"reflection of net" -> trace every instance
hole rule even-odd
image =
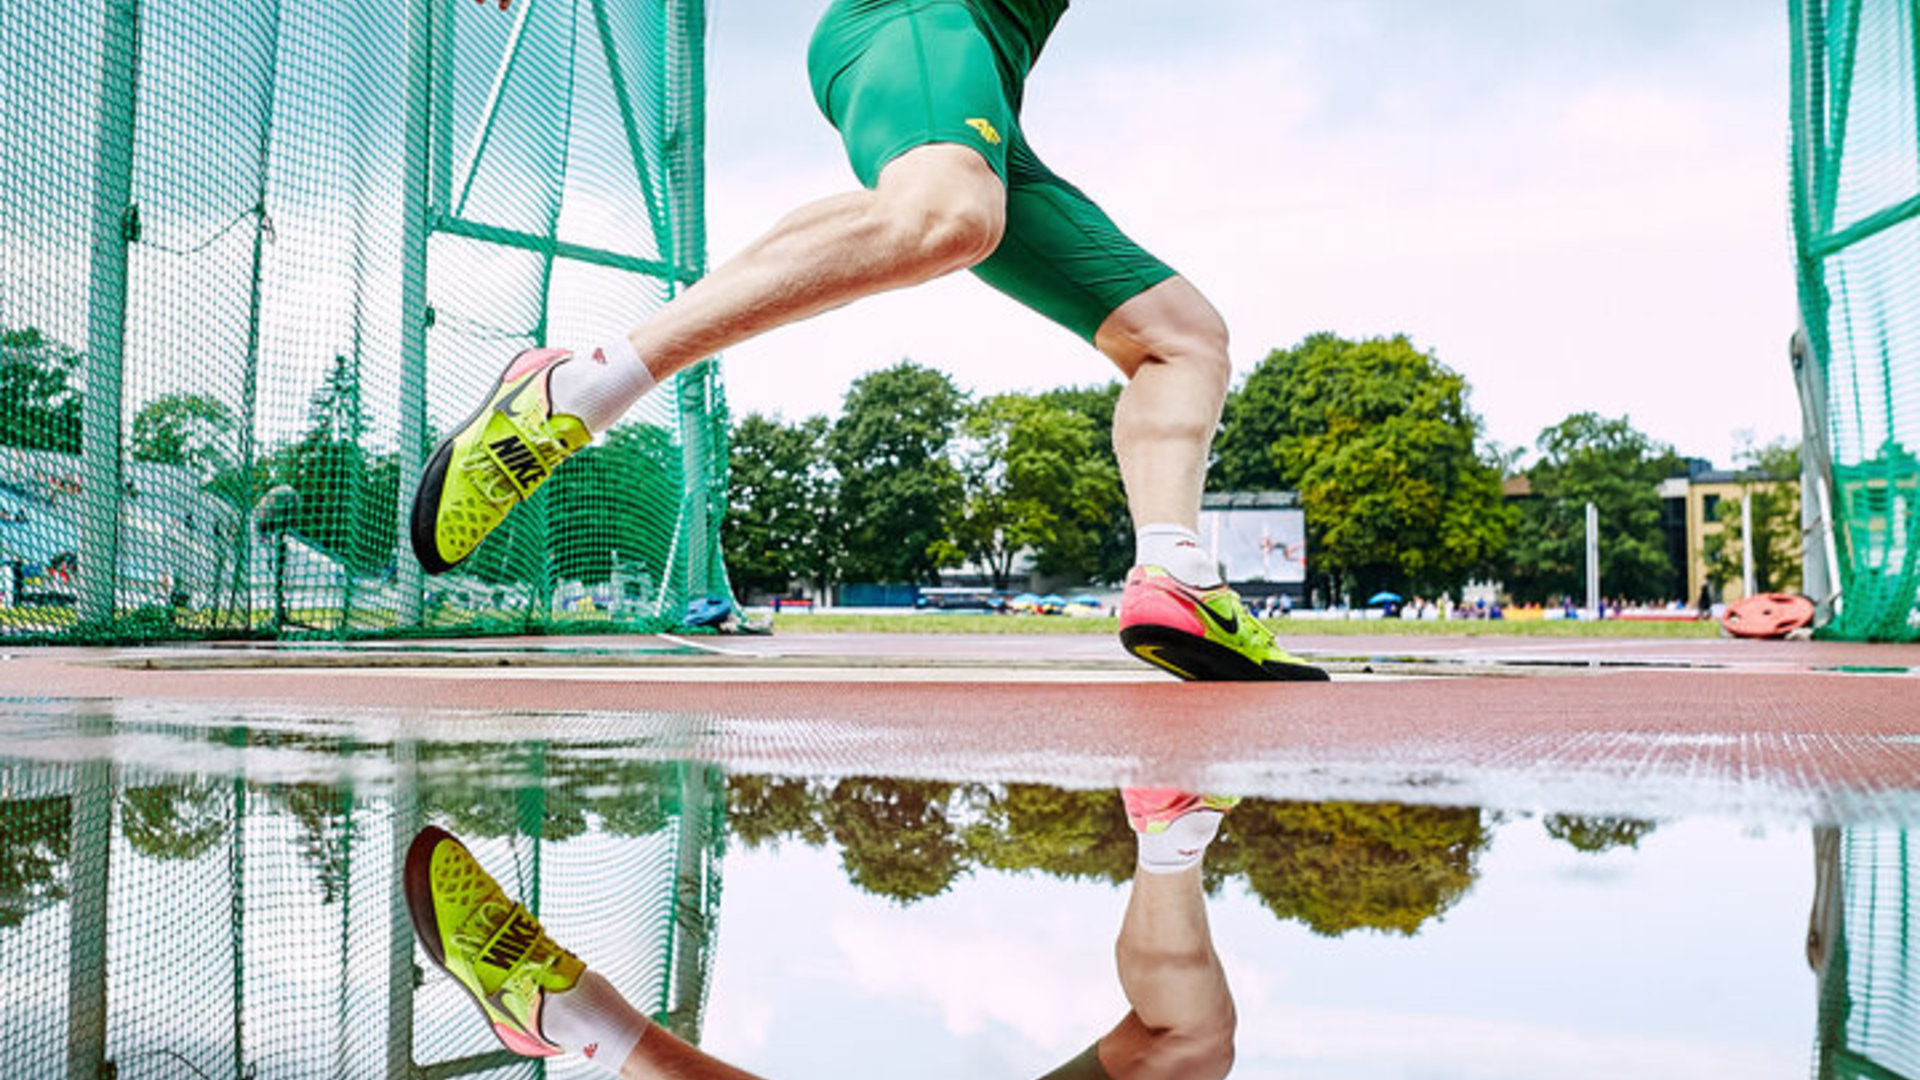
[[[1920,639],[1920,350],[1920,132],[1915,11],[1905,0],[1877,0],[1825,5],[1794,0],[1795,50],[1794,222],[1799,255],[1801,304],[1814,371],[1803,392],[1831,466],[1816,506],[1832,520],[1842,599],[1832,630],[1848,638]]]
[[[702,0],[530,0],[510,6],[419,0],[351,7],[272,0],[182,0],[164,5],[78,0],[7,6],[0,18],[2,135],[12,163],[0,210],[0,629],[39,634],[240,634],[262,629],[345,633],[578,626],[655,628],[677,622],[689,598],[728,594],[715,538],[724,474],[724,405],[711,364],[685,373],[567,467],[457,574],[423,581],[399,521],[430,444],[462,421],[514,352],[535,342],[600,340],[621,331],[702,273]]]
[[[560,941],[575,946],[635,1003],[687,1038],[697,1039],[711,957],[709,934],[717,913],[721,827],[718,779],[708,768],[605,760],[534,745],[481,748],[350,747],[238,733],[211,739],[256,752],[327,752],[398,769],[399,780],[372,793],[333,783],[257,783],[230,776],[138,776],[102,761],[77,767],[0,763],[0,960],[9,980],[8,1076],[29,1080],[75,1076],[392,1077],[435,1065],[435,1075],[540,1076],[538,1066],[502,1052],[458,988],[418,956],[395,877],[395,855],[424,821],[455,828],[508,888],[528,897]],[[546,1064],[546,1075],[589,1076],[586,1064],[571,1058]]]
[[[1915,888],[1920,885],[1920,866],[1913,861],[1905,831],[1853,825],[1826,833],[1817,843],[1819,882],[1815,929],[1824,947],[1812,955],[1821,980],[1819,1070],[1820,1080],[1898,1080],[1920,1076],[1920,973],[1913,970],[1912,958],[1920,952],[1920,936],[1914,928]]]

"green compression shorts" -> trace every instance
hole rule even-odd
[[[1111,1080],[1109,1073],[1105,1070],[1098,1057],[1098,1043],[1084,1052],[1045,1076],[1040,1080]]]
[[[853,169],[863,185],[873,187],[887,162],[913,148],[934,143],[963,144],[977,150],[1007,185],[1006,228],[1000,248],[973,270],[983,281],[1091,342],[1100,326],[1119,305],[1176,273],[1127,237],[1090,198],[1047,168],[1028,145],[1019,127],[1019,101],[1031,59],[1010,44],[1015,34],[993,23],[992,5],[976,0],[834,0],[815,31],[809,51],[809,72],[817,104],[840,132]]]

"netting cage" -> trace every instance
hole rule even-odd
[[[462,422],[516,351],[541,343],[604,340],[636,323],[704,273],[704,3],[700,0],[419,0],[348,6],[269,0],[81,0],[0,5],[4,142],[11,165],[0,217],[0,630],[51,639],[658,629],[680,623],[690,599],[731,598],[716,536],[725,498],[726,408],[714,361],[684,371],[568,464],[454,573],[429,578],[413,558],[402,518],[432,444]]]
[[[1830,564],[1838,587],[1827,632],[1847,639],[1920,640],[1920,400],[1920,24],[1920,10],[1907,0],[1790,0],[1793,40],[1793,213],[1803,325],[1801,390],[1807,415],[1808,496],[1820,528],[1810,548],[1815,560]]]
[[[97,747],[123,736],[195,747],[189,772],[100,757],[78,762],[0,755],[0,955],[21,1024],[8,1034],[6,1075],[21,1080],[171,1080],[194,1077],[418,1080],[470,1076],[515,1080],[605,1075],[584,1058],[527,1059],[503,1048],[464,990],[418,947],[399,872],[414,834],[429,823],[455,832],[503,887],[534,911],[555,938],[582,950],[632,1005],[681,1038],[698,1043],[715,953],[725,832],[725,781],[715,766],[635,759],[609,747],[545,742],[368,742],[311,720],[174,723],[52,704],[73,739]]]

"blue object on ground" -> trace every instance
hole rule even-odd
[[[690,628],[708,628],[715,627],[722,623],[732,612],[732,603],[724,598],[697,598],[689,601],[682,624]]]

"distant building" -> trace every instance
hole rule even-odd
[[[1693,603],[1711,577],[1706,555],[1708,539],[1728,531],[1729,526],[1718,518],[1722,501],[1738,501],[1753,493],[1786,488],[1798,492],[1798,481],[1756,478],[1744,472],[1713,469],[1707,462],[1692,459],[1688,474],[1664,480],[1659,489],[1663,500],[1663,520],[1669,539],[1669,553],[1676,556],[1676,568],[1684,574],[1687,585],[1686,600]],[[1731,603],[1746,597],[1744,583],[1737,575],[1712,591],[1715,601]],[[1738,522],[1730,527],[1737,532]]]

